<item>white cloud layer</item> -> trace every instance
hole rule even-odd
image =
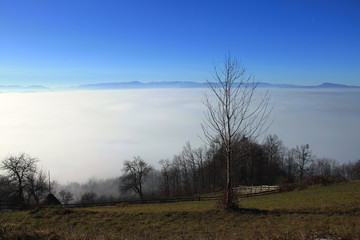
[[[50,170],[53,177],[63,183],[70,181],[85,181],[91,177],[104,178],[120,176],[123,160],[130,159],[135,155],[140,155],[155,166],[161,158],[171,158],[180,151],[187,140],[197,147],[203,144],[199,137],[201,133],[200,123],[203,117],[203,106],[201,102],[204,89],[149,89],[142,90],[71,91],[65,92],[13,93],[0,93],[0,110],[1,114],[0,125],[0,154],[1,160],[10,154],[25,152],[39,158],[41,166],[46,170]],[[274,89],[270,92],[275,106],[272,114],[275,120],[269,131],[278,135],[288,147],[308,143],[317,156],[335,158],[342,162],[360,159],[360,150],[358,146],[360,139],[360,90],[303,90]]]

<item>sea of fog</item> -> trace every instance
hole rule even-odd
[[[69,91],[22,93],[0,93],[0,100],[0,159],[23,152],[38,158],[40,168],[46,171],[50,170],[52,177],[62,183],[73,181],[83,182],[92,177],[107,178],[120,176],[123,160],[129,160],[138,155],[157,168],[159,159],[171,158],[182,150],[183,145],[189,140],[193,146],[200,146],[204,144],[200,138],[202,131],[200,125],[202,121],[204,108],[202,102],[204,89],[140,89],[136,90]],[[336,159],[340,162],[354,161],[360,159],[360,89],[269,89],[273,107],[272,115],[273,123],[267,133],[278,135],[288,148],[303,144],[309,144],[312,151],[316,156]]]

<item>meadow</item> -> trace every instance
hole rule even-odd
[[[203,201],[149,204],[122,204],[107,207],[73,208],[58,207],[50,208],[41,208],[24,211],[16,211],[4,210],[0,211],[0,239],[360,239],[360,181],[353,181],[324,186],[320,185],[315,185],[302,190],[255,197],[243,198],[239,199],[240,210],[225,211],[220,208],[218,201]]]

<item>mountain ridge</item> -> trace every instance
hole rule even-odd
[[[146,83],[137,81],[132,81],[130,82],[115,82],[101,83],[85,84],[74,86],[53,88],[40,85],[20,86],[22,85],[0,85],[0,91],[9,92],[22,92],[45,91],[68,90],[100,90],[123,89],[136,89],[173,88],[204,88],[208,87],[208,82],[175,81],[149,82]],[[332,89],[339,88],[343,89],[360,88],[360,86],[354,86],[342,84],[332,83],[326,82],[319,85],[309,85],[283,84],[275,84],[269,83],[262,82],[258,83],[258,88],[271,88],[294,89]]]
[[[82,89],[111,89],[132,88],[203,88],[208,87],[208,83],[206,82],[177,81],[161,82],[153,82],[145,83],[137,81],[132,82],[118,82],[106,83],[90,84],[80,85],[75,88]],[[266,88],[360,88],[360,86],[353,86],[341,84],[334,83],[330,83],[326,82],[319,85],[312,85],[308,86],[304,85],[286,84],[275,84],[259,82],[257,87]]]

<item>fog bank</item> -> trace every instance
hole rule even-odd
[[[193,145],[198,146],[203,144],[198,135],[202,134],[200,124],[203,117],[203,89],[141,89],[137,90],[70,91],[27,93],[0,93],[0,128],[2,135],[0,139],[0,155],[1,159],[11,154],[25,152],[39,158],[41,166],[46,170],[51,170],[52,177],[63,183],[74,181],[86,182],[90,177],[103,178],[118,177],[121,173],[123,160],[130,160],[134,155],[139,155],[156,167],[159,160],[163,158],[169,158],[181,151],[183,145],[189,140]],[[335,158],[341,162],[353,161],[360,158],[360,150],[358,146],[360,139],[360,89],[350,89],[309,90],[303,89],[271,89],[270,93],[274,104],[272,115],[275,121],[268,132],[278,135],[288,147],[308,143],[315,154],[321,157]]]

